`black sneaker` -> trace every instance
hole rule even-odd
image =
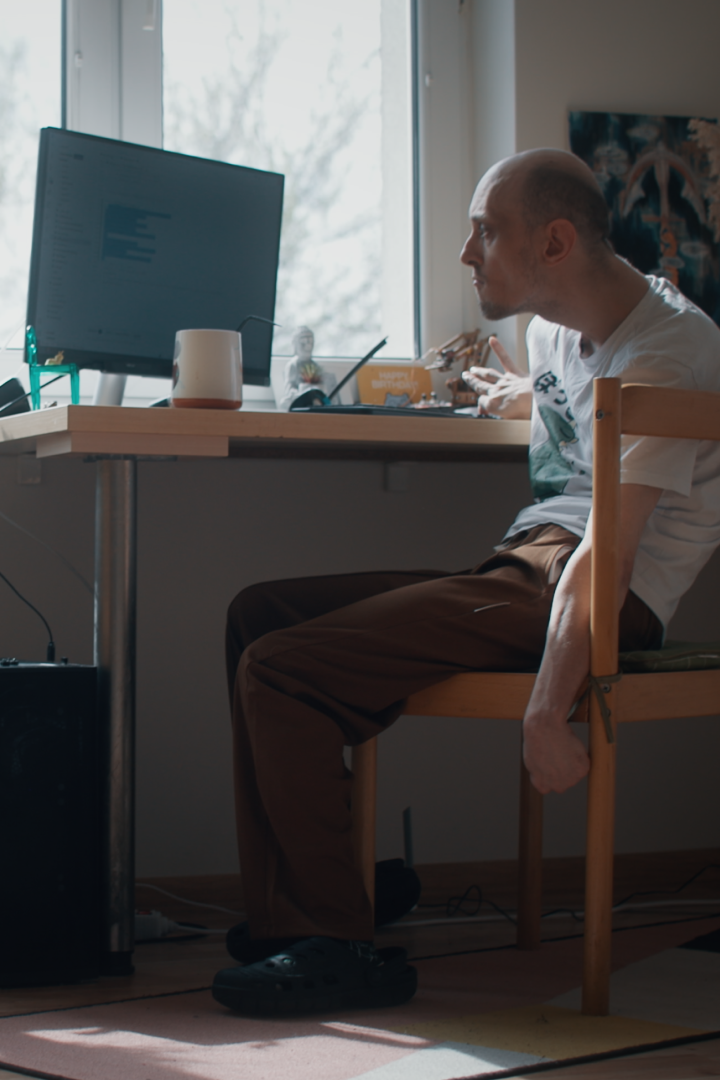
[[[279,953],[302,940],[302,937],[294,937],[255,939],[250,938],[249,922],[242,922],[229,929],[226,936],[226,948],[231,957],[240,963],[251,964],[264,960]]]
[[[352,1008],[377,1008],[402,1004],[412,999],[417,987],[417,971],[406,963],[406,950],[399,948],[376,949],[366,942],[350,942],[324,937],[315,937],[302,940],[266,959],[240,967],[221,970],[215,977],[212,992],[216,1001],[243,1015],[268,1015],[321,1012]]]

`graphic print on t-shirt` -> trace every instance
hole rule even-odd
[[[529,467],[531,487],[535,498],[541,501],[563,493],[569,480],[574,474],[573,461],[564,456],[563,449],[577,443],[574,417],[568,405],[567,396],[555,374],[548,370],[534,381],[534,389],[537,399],[543,394],[543,403],[538,402],[538,410],[547,434],[547,439],[532,448],[529,458]]]

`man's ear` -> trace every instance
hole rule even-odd
[[[547,224],[545,230],[543,258],[547,266],[556,266],[564,261],[574,249],[577,242],[577,232],[574,225],[567,219],[559,218]]]

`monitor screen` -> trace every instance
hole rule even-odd
[[[284,180],[282,175],[64,130],[46,128],[41,130],[27,320],[35,328],[39,360],[43,362],[62,350],[66,361],[112,373],[170,376],[177,329],[235,329],[248,314],[272,320],[274,313]],[[269,385],[272,326],[251,320],[242,331],[244,380],[254,385]]]

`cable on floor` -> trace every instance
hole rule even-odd
[[[642,891],[632,893],[617,903],[616,908],[623,906],[636,897],[640,896],[661,895],[673,895],[679,893],[700,878],[703,874],[712,869],[720,870],[720,865],[716,864],[707,864],[679,886],[674,889],[661,889]]]
[[[491,915],[480,915],[479,911],[484,903],[490,906],[503,918],[515,924],[516,919],[512,909],[507,910],[483,896],[482,891],[477,884],[471,884],[460,897],[450,897],[446,902],[434,904],[419,904],[416,910],[445,908],[445,917],[425,920],[413,920],[412,925],[417,926],[443,925],[452,923],[485,922],[502,921]],[[720,870],[720,864],[707,864],[676,888],[639,891],[633,892],[612,907],[613,913],[636,910],[638,911],[667,906],[720,906],[720,899],[660,900],[634,904],[630,902],[637,897],[664,895],[676,896],[710,869]],[[584,921],[584,909],[556,908],[541,914],[542,919],[558,918],[564,916],[569,917],[578,922]],[[475,906],[473,911],[467,911],[468,902]]]
[[[720,918],[720,910],[713,913],[696,916],[689,916],[681,918],[631,926],[616,927],[612,929],[612,933],[618,933],[690,923],[715,918]],[[471,955],[477,953],[512,950],[517,948],[515,941],[503,945],[466,949],[423,956],[409,956],[408,960],[412,962],[423,960],[430,960],[456,956]],[[585,936],[581,933],[578,933],[541,939],[540,945],[581,939]]]
[[[480,886],[472,883],[461,895],[451,897],[443,903],[418,905],[416,910],[444,908],[446,917],[423,920],[410,920],[402,925],[409,927],[508,921],[516,925],[516,914],[483,896]],[[720,869],[719,864],[708,864],[676,888],[639,891],[631,893],[612,908],[613,913],[634,910],[638,911],[661,907],[684,906],[708,906],[720,908],[720,899],[704,899],[647,901],[640,904],[630,904],[635,897],[657,895],[677,895],[710,869]],[[241,918],[245,913],[217,905],[191,900],[149,883],[136,882],[136,887],[150,889],[190,906],[223,912]],[[541,914],[542,919],[568,917],[577,922],[584,922],[584,909],[556,908]],[[189,924],[173,923],[173,929],[210,933],[227,933],[227,929],[207,929]],[[710,918],[714,915],[702,915],[647,925],[660,926],[703,918]],[[479,915],[483,903],[496,910],[497,915]],[[644,925],[639,927],[615,928],[613,932],[623,929],[641,929]],[[468,950],[468,952],[491,951],[493,949]],[[570,939],[556,937],[547,940],[563,940]],[[464,955],[462,952],[442,955]]]
[[[175,900],[191,906],[218,911],[240,917],[244,916],[245,912],[233,910],[222,906],[195,901],[172,893],[158,886],[149,883],[141,882],[136,882],[136,888],[145,888],[153,890]]]

